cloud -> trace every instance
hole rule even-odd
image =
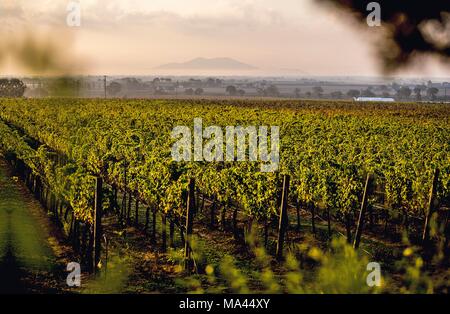
[[[146,0],[79,0],[82,9],[81,28],[69,28],[66,24],[68,0],[10,0],[8,10],[0,10],[1,34],[6,31],[10,33],[30,29],[34,31],[43,29],[56,40],[62,37],[54,30],[71,33],[75,52],[97,66],[92,68],[93,73],[100,72],[143,73],[162,63],[180,62],[197,57],[229,57],[264,68],[298,68],[305,72],[317,74],[366,74],[374,72],[374,52],[369,43],[374,37],[374,30],[369,34],[355,30],[352,26],[340,20],[342,18],[319,6],[314,6],[312,0]]]
[[[253,1],[223,1],[223,10],[216,12],[210,12],[201,7],[196,10],[185,12],[172,6],[161,5],[152,7],[145,1],[133,1],[134,5],[126,5],[127,1],[119,0],[79,0],[82,11],[82,22],[84,27],[103,30],[113,27],[156,26],[179,27],[182,31],[185,26],[189,29],[202,31],[209,28],[219,30],[225,27],[245,27],[250,28],[282,25],[285,21],[283,14],[276,10],[258,5]],[[18,25],[59,26],[65,25],[67,13],[67,4],[71,1],[57,1],[36,0],[31,4],[24,0],[18,0],[0,8],[0,19],[14,20]],[[182,1],[180,3],[196,2],[197,1]]]
[[[24,12],[21,6],[15,3],[4,2],[6,3],[0,3],[0,23],[2,26],[3,33],[5,31],[11,31],[17,23],[21,23],[25,21]],[[1,35],[1,30],[0,33]]]
[[[4,4],[0,4],[0,18],[5,19],[23,19],[24,15],[24,12],[21,6],[13,3],[10,4],[6,3],[2,3]]]

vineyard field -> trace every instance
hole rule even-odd
[[[392,278],[401,277],[380,290],[387,292],[430,292],[430,285],[424,285],[427,267],[434,270],[429,278],[442,277],[439,283],[431,281],[437,291],[448,291],[448,276],[450,184],[450,108],[447,104],[415,103],[356,103],[345,101],[240,100],[103,100],[54,98],[50,99],[0,99],[0,152],[61,229],[88,270],[104,269],[107,261],[105,238],[111,241],[111,260],[123,243],[116,239],[133,227],[141,236],[137,246],[162,253],[164,260],[175,268],[177,257],[184,269],[175,275],[185,279],[193,274],[196,281],[195,289],[208,292],[244,292],[248,289],[260,292],[374,292],[367,288],[343,287],[335,291],[325,284],[285,284],[298,274],[292,270],[299,261],[304,271],[322,278],[333,264],[330,258],[319,258],[311,252],[327,256],[333,252],[348,263],[343,273],[353,266],[355,271],[366,261],[378,261],[389,269]],[[279,126],[279,163],[276,172],[261,172],[261,161],[251,160],[250,155],[240,161],[175,161],[172,155],[174,127],[185,126],[194,131],[194,119],[202,119],[203,127]],[[415,251],[425,263],[423,278],[419,276],[417,287],[406,286],[405,271],[400,274],[393,270],[397,262],[412,255],[409,250]],[[240,279],[223,270],[235,267],[248,278],[248,285],[232,285]],[[228,249],[233,251],[228,253],[238,266],[219,256]],[[218,282],[209,282],[211,276],[218,276]],[[342,255],[351,246],[352,254]],[[262,273],[255,277],[253,267]],[[227,242],[236,243],[231,250]]]

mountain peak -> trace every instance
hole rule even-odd
[[[155,69],[172,70],[252,70],[256,69],[256,67],[241,62],[231,58],[226,57],[214,58],[209,58],[199,57],[183,63],[171,63],[159,66]]]

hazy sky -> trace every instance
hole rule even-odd
[[[70,56],[69,62],[89,74],[157,74],[153,67],[170,62],[182,62],[198,57],[229,57],[259,67],[258,71],[235,74],[360,75],[379,75],[377,64],[372,47],[377,35],[377,28],[356,29],[344,18],[316,5],[312,0],[79,0],[81,11],[81,27],[69,28],[66,23],[68,0],[0,0],[0,36],[18,39],[20,31],[27,30],[36,35],[45,36],[56,42],[64,42],[65,55]],[[412,69],[409,74],[425,74],[431,76],[450,76],[450,69],[431,60],[422,70]],[[19,69],[12,62],[3,62],[3,72],[15,72]]]

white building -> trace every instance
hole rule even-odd
[[[355,96],[354,101],[361,102],[395,102],[395,99],[393,98],[374,97],[356,97]]]

